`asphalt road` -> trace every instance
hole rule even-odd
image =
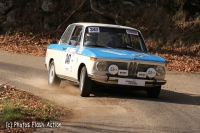
[[[193,74],[172,72],[167,72],[167,84],[162,87],[161,93],[158,99],[151,99],[146,97],[146,92],[134,91],[118,89],[106,89],[101,87],[96,90],[87,98],[83,98],[79,96],[79,91],[78,86],[66,82],[62,82],[61,86],[57,88],[50,88],[47,84],[47,71],[44,66],[44,57],[38,57],[27,55],[11,54],[0,50],[0,83],[4,83],[10,81],[9,85],[13,85],[20,89],[25,90],[43,98],[51,101],[59,105],[67,108],[70,112],[68,116],[56,122],[62,123],[60,128],[38,128],[36,132],[67,132],[71,133],[80,132],[110,132],[108,133],[116,132],[120,132],[130,133],[134,132],[149,133],[149,132],[156,133],[167,133],[171,132],[176,133],[200,133],[200,74],[198,73]]]

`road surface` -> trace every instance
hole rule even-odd
[[[62,126],[59,128],[38,128],[36,132],[67,132],[71,133],[80,132],[105,132],[109,133],[116,132],[122,133],[120,132],[130,133],[134,132],[149,133],[149,132],[156,133],[167,133],[171,132],[182,133],[199,133],[200,129],[200,74],[198,73],[193,74],[173,72],[167,72],[167,84],[162,87],[161,93],[158,99],[151,99],[146,97],[146,92],[114,89],[106,89],[101,87],[97,89],[87,98],[80,98],[78,86],[70,83],[64,82],[57,88],[50,88],[47,83],[47,71],[44,65],[44,57],[38,57],[29,55],[13,54],[2,51],[0,51],[0,83],[5,83],[10,81],[10,85],[13,85],[20,89],[25,90],[43,98],[51,101],[59,105],[67,108],[70,112],[69,116],[60,120]]]

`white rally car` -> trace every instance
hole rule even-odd
[[[85,97],[89,96],[92,88],[94,84],[115,85],[132,87],[132,89],[136,88],[140,88],[147,91],[147,96],[156,98],[158,97],[161,89],[161,85],[164,85],[166,82],[165,78],[166,72],[166,60],[159,56],[148,53],[143,37],[140,31],[134,28],[117,25],[104,24],[94,23],[74,23],[69,25],[63,34],[58,44],[50,44],[47,48],[45,61],[45,65],[48,71],[48,82],[50,86],[59,85],[62,79],[63,79],[79,83],[80,93],[81,96]]]

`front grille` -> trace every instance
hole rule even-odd
[[[136,73],[137,67],[137,63],[135,62],[133,63],[132,61],[129,65],[128,71],[129,75],[134,75]]]
[[[139,72],[146,72],[149,68],[153,68],[157,67],[154,65],[142,64],[137,64],[136,62],[132,62],[129,64],[128,71],[129,75],[132,76],[136,75],[138,71]]]
[[[142,64],[138,64],[135,62],[130,62],[128,66],[128,63],[124,62],[118,62],[106,61],[107,65],[107,71],[110,65],[117,65],[120,70],[127,70],[128,68],[128,75],[131,76],[136,76],[137,74],[137,72],[145,72],[150,68],[156,68],[156,66],[154,65]]]

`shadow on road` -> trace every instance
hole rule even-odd
[[[199,95],[195,95],[186,93],[181,93],[168,90],[162,89],[158,98],[148,98],[146,94],[146,91],[135,90],[123,88],[96,88],[98,89],[94,89],[92,92],[93,95],[90,97],[96,97],[103,98],[101,97],[113,98],[130,99],[147,100],[149,100],[157,102],[164,102],[180,104],[195,105],[200,105],[200,97]]]

